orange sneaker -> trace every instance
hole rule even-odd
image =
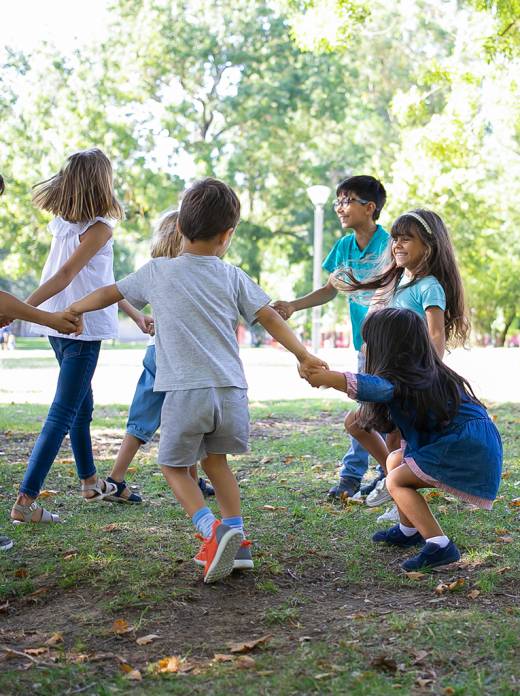
[[[243,540],[242,534],[239,529],[232,528],[224,524],[218,519],[213,524],[211,536],[203,540],[203,544],[199,552],[196,557],[204,561],[205,565],[204,572],[204,583],[212,583],[225,577],[231,573],[234,567],[235,558]]]
[[[254,565],[251,553],[251,548],[252,542],[248,540],[243,539],[237,552],[235,558],[233,565],[234,570],[254,569]],[[193,559],[196,564],[202,567],[206,565],[207,540],[204,539],[201,534],[197,534],[194,536],[202,542],[201,547]]]

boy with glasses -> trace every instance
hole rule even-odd
[[[337,186],[334,207],[343,230],[353,230],[353,234],[348,233],[338,240],[324,261],[323,268],[331,274],[341,266],[351,268],[358,279],[366,279],[380,267],[389,246],[389,235],[377,221],[386,200],[386,192],[381,182],[371,176],[361,175],[345,179]],[[368,468],[368,454],[356,440],[352,438],[350,450],[343,457],[339,483],[330,489],[328,497],[339,498],[343,493],[353,497],[360,489],[361,481]],[[329,280],[324,286],[300,298],[290,301],[277,301],[272,305],[286,321],[294,312],[327,303],[337,295],[337,291]],[[368,306],[356,302],[354,298],[348,297],[354,347],[360,352],[362,343],[361,327],[368,310]],[[361,490],[362,494],[369,494],[379,478]],[[364,361],[362,353],[358,352],[358,369],[362,371]]]

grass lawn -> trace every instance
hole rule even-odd
[[[439,571],[408,578],[399,571],[399,562],[410,553],[373,546],[370,540],[379,512],[357,504],[334,505],[326,501],[326,491],[337,475],[333,466],[345,452],[341,401],[325,400],[252,403],[252,452],[232,459],[243,494],[243,512],[253,544],[255,571],[238,573],[215,585],[206,586],[191,559],[198,547],[190,523],[170,494],[156,465],[157,441],[141,452],[127,478],[146,498],[142,506],[81,502],[70,447],[65,445],[47,479],[43,503],[66,520],[64,525],[11,528],[7,523],[9,508],[46,408],[38,406],[0,406],[0,512],[6,523],[0,529],[14,538],[16,547],[0,556],[0,694],[66,694],[193,694],[216,695],[335,694],[385,696],[389,694],[510,695],[520,691],[520,543],[520,509],[513,501],[520,497],[520,406],[508,404],[491,408],[504,439],[505,471],[499,498],[491,513],[474,509],[449,495],[440,494],[430,501],[445,529],[463,551],[463,561]],[[98,407],[93,429],[96,456],[101,473],[107,473],[122,437],[127,406]]]

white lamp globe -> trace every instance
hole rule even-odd
[[[307,188],[307,193],[311,201],[314,206],[324,206],[330,196],[331,190],[328,186],[320,185],[315,185]]]

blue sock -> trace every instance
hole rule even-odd
[[[209,538],[211,535],[213,523],[217,520],[211,510],[207,507],[202,507],[192,516],[192,520],[194,524],[204,538]]]
[[[239,529],[245,538],[243,518],[240,516],[236,516],[234,517],[222,518],[222,523],[232,528]]]

